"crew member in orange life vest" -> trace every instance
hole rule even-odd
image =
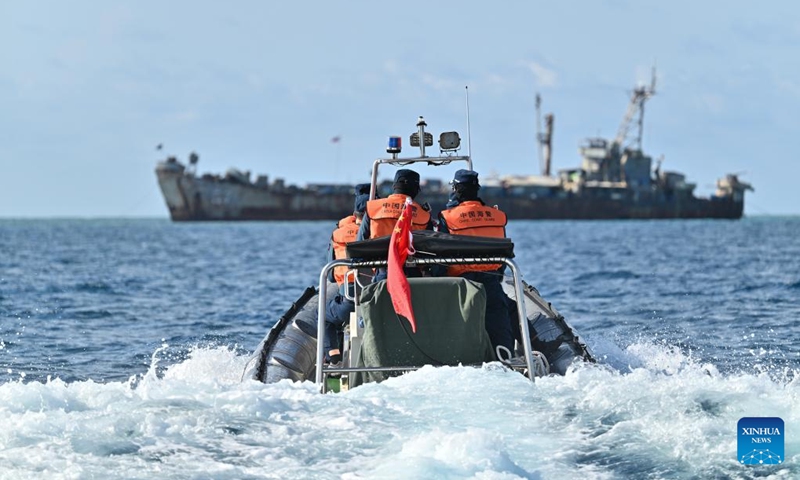
[[[477,172],[461,169],[456,172],[452,184],[452,191],[445,210],[439,212],[439,231],[455,235],[459,235],[506,238],[505,227],[508,221],[505,213],[495,207],[486,206],[477,194],[480,188]],[[452,265],[447,268],[447,276],[460,276],[483,284],[486,291],[487,300],[485,320],[487,332],[494,347],[501,345],[513,352],[515,331],[512,327],[508,302],[501,285],[503,276],[504,264],[474,264],[472,265]]]
[[[336,281],[339,287],[339,291],[333,298],[328,298],[326,306],[326,318],[325,347],[326,357],[329,363],[334,364],[341,362],[341,332],[344,324],[355,309],[355,304],[344,296],[345,288],[350,289],[351,298],[353,293],[352,278],[345,282],[345,274],[349,268],[342,266],[333,269],[329,276],[329,281]],[[328,250],[328,262],[335,259],[346,258],[346,243],[355,242],[369,196],[370,184],[360,184],[355,186],[354,214],[340,220],[337,224],[337,228],[333,231]]]
[[[413,200],[418,194],[420,190],[420,178],[418,173],[409,169],[400,169],[395,174],[393,186],[393,193],[386,198],[367,201],[366,213],[362,221],[358,234],[357,240],[371,239],[391,235],[397,221],[403,210],[405,201],[408,196]],[[429,211],[415,201],[411,204],[413,210],[412,219],[412,230],[433,229],[433,224]],[[379,269],[374,279],[376,282],[386,278],[386,269]],[[406,275],[412,277],[421,275],[418,269],[406,269]]]

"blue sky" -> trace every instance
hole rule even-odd
[[[644,150],[655,157],[665,155],[664,169],[685,172],[701,194],[709,194],[717,177],[737,171],[757,189],[746,201],[746,214],[800,214],[800,164],[793,141],[800,130],[800,3],[772,2],[767,6],[748,1],[672,2],[605,1],[537,2],[409,1],[401,2],[274,2],[138,1],[2,2],[0,11],[0,217],[109,216],[168,216],[154,176],[155,161],[168,152],[184,160],[192,149],[200,153],[200,172],[224,172],[229,166],[286,179],[290,183],[363,181],[372,159],[383,154],[387,135],[410,135],[417,117],[424,114],[433,132],[458,129],[466,137],[464,86],[469,85],[473,158],[478,172],[505,174],[537,173],[534,100],[537,90],[542,95],[544,111],[555,113],[554,166],[560,169],[579,165],[577,145],[585,136],[614,136],[625,111],[631,86],[648,81],[654,62],[658,70],[657,95],[647,103]],[[343,141],[334,145],[329,140],[339,134]]]

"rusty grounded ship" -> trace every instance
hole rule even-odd
[[[541,174],[481,178],[480,196],[487,204],[497,205],[513,219],[656,219],[701,218],[738,219],[743,215],[745,191],[753,189],[734,174],[729,174],[717,180],[715,193],[708,197],[694,196],[696,184],[688,182],[683,173],[660,170],[661,161],[655,161],[641,150],[644,104],[655,92],[655,81],[648,86],[634,88],[626,113],[614,139],[588,138],[578,147],[583,161],[578,168],[560,170],[557,175],[551,175],[551,142],[553,127],[553,114],[547,114],[541,123],[540,100],[537,94],[537,139],[539,143]],[[269,182],[267,175],[259,175],[252,181],[250,173],[231,168],[223,175],[197,174],[198,155],[192,152],[186,165],[172,157],[158,163],[156,169],[157,179],[173,221],[318,220],[337,220],[352,213],[352,185],[334,184],[309,184],[303,187],[288,185],[280,178]],[[423,180],[418,200],[429,203],[434,215],[447,203],[449,185],[441,180]],[[391,194],[391,179],[380,183],[378,195]],[[425,146],[433,146],[433,136],[426,132]]]

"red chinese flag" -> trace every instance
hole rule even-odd
[[[416,332],[416,325],[412,307],[410,286],[404,272],[404,265],[409,253],[413,253],[411,229],[412,212],[412,198],[407,198],[403,211],[397,222],[390,239],[387,270],[387,288],[390,295],[395,312],[408,320],[414,333]]]

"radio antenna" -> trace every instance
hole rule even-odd
[[[466,111],[468,131],[468,156],[471,160],[471,137],[470,118],[469,101],[469,97],[468,86],[465,86],[466,98]]]

